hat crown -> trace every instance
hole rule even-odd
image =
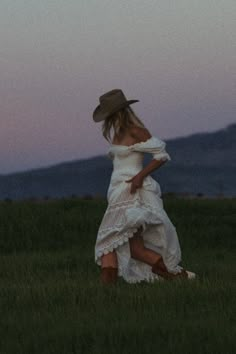
[[[120,89],[114,89],[105,93],[99,97],[100,104],[96,107],[93,113],[93,121],[98,122],[107,118],[115,113],[120,110],[127,107],[132,104],[139,101],[135,99],[127,100],[122,90]]]
[[[102,95],[99,99],[101,107],[105,107],[110,108],[117,106],[127,101],[127,100],[122,90],[120,89],[114,89]]]

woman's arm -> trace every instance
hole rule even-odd
[[[139,127],[135,126],[137,127],[133,127],[130,132],[132,137],[133,137],[137,140],[138,144],[140,142],[144,142],[152,137],[152,136],[148,130],[149,129]],[[163,159],[158,160],[154,159],[138,173],[138,176],[143,177],[143,178],[147,176],[150,173],[161,166],[162,165],[167,161],[166,159],[162,160]]]
[[[155,170],[163,165],[168,160],[158,160],[154,159],[150,161],[150,163],[145,166],[137,175],[138,176],[142,178],[146,177],[148,175]]]
[[[168,160],[156,160],[154,159],[137,174],[130,179],[125,181],[127,182],[131,182],[131,194],[136,192],[136,191],[137,188],[141,188],[143,183],[144,178],[151,172],[158,168],[166,162]]]
[[[151,162],[143,168],[139,173],[130,179],[125,182],[132,182],[131,189],[131,193],[135,193],[137,188],[138,188],[142,187],[143,181],[143,179],[153,171],[155,170],[164,164],[167,160],[165,159],[161,160],[163,159],[158,160],[154,159]],[[146,129],[138,127],[132,128],[131,135],[137,139],[137,142],[142,142],[147,140],[151,138],[152,137],[149,131]]]

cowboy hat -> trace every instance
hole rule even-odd
[[[121,109],[126,107],[131,104],[137,102],[139,102],[139,100],[127,100],[124,94],[121,89],[114,89],[102,95],[99,99],[100,103],[96,108],[93,113],[93,119],[96,123],[97,122],[104,120],[108,117],[110,116]]]

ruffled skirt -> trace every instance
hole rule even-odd
[[[131,257],[129,243],[129,238],[133,237],[134,233],[142,226],[142,235],[145,247],[149,248],[162,255],[165,265],[170,272],[177,273],[183,268],[177,264],[181,261],[181,251],[176,229],[163,208],[163,202],[161,198],[161,190],[159,184],[150,175],[144,179],[142,187],[137,189],[135,193],[130,194],[131,183],[124,182],[131,177],[127,175],[110,183],[107,195],[108,201],[108,205],[100,225],[97,236],[95,247],[95,263],[101,266],[101,256],[115,250],[118,258],[118,276],[122,276],[124,280],[130,283],[134,283],[142,281],[147,281],[162,280],[162,278],[152,272],[150,265],[135,259]]]

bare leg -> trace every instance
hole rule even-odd
[[[140,227],[133,237],[129,239],[131,257],[146,263],[152,266],[152,272],[156,273],[165,279],[171,280],[177,278],[188,278],[188,273],[184,269],[180,272],[176,274],[169,273],[164,263],[161,255],[154,251],[144,246],[142,235],[141,237],[142,227]],[[117,274],[118,264],[116,250],[102,256],[102,267],[101,279],[102,283],[112,283],[116,282],[117,278]]]
[[[101,259],[102,264],[101,265],[102,268],[107,267],[112,267],[117,268],[118,266],[117,255],[115,250],[111,251],[113,252],[109,252],[109,253],[102,256]]]
[[[161,258],[162,258],[161,255],[154,251],[150,249],[145,247],[144,244],[143,239],[141,235],[142,230],[142,226],[134,235],[133,237],[129,239],[130,249],[130,251],[132,258],[142,261],[152,266],[155,262]]]
[[[129,239],[130,248],[130,252],[133,259],[134,258],[144,262],[150,265],[152,265],[158,260],[163,257],[161,257],[161,255],[150,249],[145,247],[143,241],[143,239],[141,235],[142,229],[142,225],[136,233],[135,233],[133,237]],[[114,268],[118,267],[118,263],[116,251],[114,249],[113,251],[106,254],[101,257],[101,261],[102,263],[101,267],[114,267]]]

